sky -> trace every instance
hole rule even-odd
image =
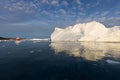
[[[95,21],[101,22],[103,24],[107,27],[118,26],[120,26],[120,0],[0,0],[0,36],[7,37],[17,37],[36,38],[48,38],[53,31],[55,27],[59,27],[64,28],[68,26],[74,25],[78,23],[82,23],[86,22]]]

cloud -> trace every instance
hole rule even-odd
[[[63,9],[59,9],[59,10],[58,13],[59,11],[62,15],[66,15],[68,13]]]
[[[50,4],[48,0],[42,0],[42,3],[46,4]]]
[[[110,12],[111,11],[106,11],[99,16],[105,16],[109,14]]]
[[[85,5],[86,10],[99,6],[99,5],[101,2],[101,0],[97,0],[94,2],[85,4],[84,7]]]
[[[11,1],[6,1],[5,4],[4,8],[9,10],[10,11],[19,11],[20,12],[21,11],[27,13],[32,13],[36,11],[34,10],[39,8],[36,6],[37,5],[32,2],[27,2],[23,0],[18,1],[14,2],[13,3],[14,0]]]
[[[40,13],[43,15],[51,17],[53,16],[53,14],[45,10],[44,10]]]
[[[80,16],[84,16],[87,15],[83,12],[79,12],[78,15]]]
[[[103,22],[104,24],[110,27],[115,26],[120,26],[120,17],[108,17],[110,18],[106,18]]]
[[[68,6],[70,4],[66,1],[62,1],[62,3],[61,4],[65,6]]]
[[[53,5],[56,5],[60,3],[56,0],[55,0],[51,1],[52,6]]]
[[[120,11],[116,11],[115,14],[116,15],[120,15]]]
[[[110,10],[105,10],[107,11],[103,10],[104,11],[98,11],[91,13],[89,13],[89,16],[86,12],[89,12],[87,11],[84,13],[85,12],[81,12],[81,16],[80,13],[78,18],[77,16],[76,23],[83,22],[96,21],[100,22],[107,26],[107,27],[111,27],[116,25],[119,26],[120,24],[120,17],[118,16],[119,12],[118,10],[114,11]],[[91,10],[91,9],[90,8],[90,10]]]
[[[14,26],[21,26],[34,27],[40,27],[43,26],[41,27],[48,25],[47,22],[40,20],[34,20],[32,21],[25,22],[13,23],[9,25]],[[42,26],[40,26],[40,25],[41,25]]]
[[[30,21],[35,19],[40,20],[44,20],[49,21],[47,20],[59,21],[59,19],[62,20],[71,20],[71,21],[75,20],[76,22],[80,22],[96,20],[102,22],[109,19],[109,18],[107,17],[112,16],[114,17],[119,16],[120,12],[116,9],[120,9],[118,8],[114,8],[114,5],[112,10],[112,8],[109,9],[108,7],[104,6],[102,6],[102,9],[98,10],[101,3],[104,3],[100,0],[94,1],[95,2],[86,3],[86,1],[80,0],[70,0],[72,1],[66,0],[2,0],[2,2],[0,2],[0,10],[1,10],[0,15],[1,23],[2,21],[3,20],[9,23],[14,23],[18,22]],[[116,19],[116,18],[112,19],[109,21]],[[115,6],[118,7],[119,7],[119,5]],[[118,20],[119,19],[115,20],[118,21]]]
[[[80,0],[76,0],[77,4],[81,4]]]
[[[7,20],[6,17],[2,16],[0,16],[0,20]]]

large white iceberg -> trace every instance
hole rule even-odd
[[[87,23],[77,24],[73,26],[69,26],[69,27],[63,29],[59,28],[55,28],[54,32],[51,34],[51,40],[52,42],[61,41],[97,41],[112,42],[120,42],[120,26],[115,26],[111,28],[107,28],[102,24],[98,22],[94,21]]]

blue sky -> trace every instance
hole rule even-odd
[[[49,37],[51,33],[54,29],[54,27],[62,27],[62,28],[79,23],[87,22],[92,21],[97,21],[102,23],[108,27],[115,26],[120,26],[120,0],[0,0],[0,36],[11,37],[17,37],[17,36],[21,37],[34,38],[34,37],[39,38],[45,38]]]

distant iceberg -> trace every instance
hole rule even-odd
[[[61,41],[96,41],[111,42],[120,42],[120,26],[115,26],[111,28],[107,28],[102,24],[98,22],[94,21],[87,23],[77,24],[73,26],[69,26],[69,27],[63,29],[59,28],[55,28],[54,32],[51,34],[51,40],[52,42]]]
[[[29,39],[27,40],[38,41],[50,41],[50,39],[48,38],[43,39],[37,38],[32,38],[34,39]]]

